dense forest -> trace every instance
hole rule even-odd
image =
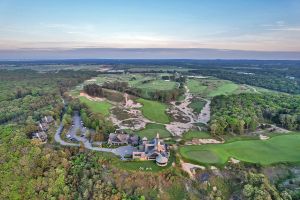
[[[300,94],[300,73],[295,70],[291,71],[282,71],[271,69],[230,69],[212,69],[202,68],[204,69],[191,70],[190,72],[207,76],[213,76],[222,79],[229,80],[233,81],[237,83],[244,84],[261,87],[277,91],[294,94]]]
[[[212,116],[210,123],[210,129],[213,134],[224,134],[229,132],[234,133],[242,134],[246,132],[253,131],[259,126],[259,123],[274,123],[284,128],[291,130],[300,130],[300,97],[296,96],[280,94],[252,94],[246,93],[244,94],[225,96],[218,96],[213,99],[211,104]]]

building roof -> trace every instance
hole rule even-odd
[[[156,156],[156,162],[161,163],[167,163],[168,162],[168,158],[164,156],[161,155],[161,154],[158,154],[157,158]]]

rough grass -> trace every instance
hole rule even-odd
[[[198,114],[201,113],[202,110],[206,103],[207,102],[203,100],[198,98],[197,100],[197,98],[193,98],[190,104],[189,103],[189,107],[193,109],[193,113],[194,112]]]
[[[147,124],[145,128],[145,129],[142,130],[135,133],[136,134],[140,136],[141,138],[146,137],[148,138],[146,139],[151,139],[155,138],[158,132],[161,138],[166,138],[171,136],[171,133],[165,129],[164,125],[158,124]]]
[[[100,113],[106,116],[109,115],[110,108],[113,106],[109,103],[104,101],[105,102],[92,101],[86,98],[87,97],[80,96],[82,97],[79,97],[81,103],[83,103],[90,108],[93,112]]]
[[[210,134],[206,132],[200,131],[190,131],[186,133],[183,136],[184,139],[187,140],[192,140],[194,138],[204,139],[211,138]]]
[[[145,117],[150,120],[156,122],[166,124],[170,122],[170,120],[167,114],[166,113],[167,105],[164,104],[156,101],[147,100],[145,99],[140,98],[136,100],[144,106],[141,109],[142,112]]]
[[[182,156],[186,159],[196,163],[205,164],[210,164],[223,165],[227,162],[230,157],[246,162],[253,163],[257,163],[263,165],[267,165],[286,162],[291,163],[296,163],[300,162],[300,158],[299,154],[300,148],[300,133],[294,133],[296,134],[281,135],[273,137],[268,140],[248,140],[238,141],[222,144],[199,145],[197,146],[185,146],[180,148],[180,152]]]

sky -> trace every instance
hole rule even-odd
[[[6,54],[28,51],[68,51],[80,49],[123,48],[141,49],[145,48],[184,49],[206,49],[281,52],[300,52],[300,0],[294,0],[179,0],[68,0],[0,0],[0,56]]]

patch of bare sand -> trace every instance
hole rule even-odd
[[[80,92],[80,96],[86,97],[88,99],[92,101],[105,101],[105,98],[95,97],[93,97],[83,92]]]
[[[180,160],[181,165],[182,169],[188,173],[193,180],[195,177],[195,169],[198,169],[196,168],[203,170],[205,170],[205,167],[203,166],[193,164],[184,162],[185,161]]]
[[[193,138],[195,139],[191,139],[193,140],[191,141],[186,142],[186,145],[194,145],[209,144],[219,144],[224,143],[224,141],[220,141],[215,139],[203,139]]]
[[[127,108],[140,108],[143,106],[139,103],[137,103],[130,99],[129,100],[129,95],[126,93],[124,93],[125,104],[124,107]]]
[[[173,136],[182,136],[182,134],[186,132],[192,128],[193,128],[193,124],[189,123],[172,122],[169,124],[167,124],[165,125],[167,130],[173,134]]]

